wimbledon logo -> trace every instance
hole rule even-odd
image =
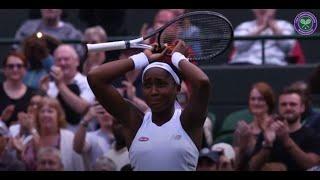
[[[296,16],[294,21],[294,25],[296,32],[302,35],[310,35],[314,33],[316,31],[317,27],[317,20],[313,13],[307,12],[301,12]]]

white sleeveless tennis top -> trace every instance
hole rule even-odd
[[[158,126],[152,122],[152,114],[150,111],[146,113],[144,117],[143,122],[136,135],[131,145],[129,152],[129,156],[130,162],[135,171],[192,171],[196,170],[199,153],[197,148],[191,139],[188,135],[183,129],[180,121],[181,109],[176,109],[171,119],[167,122],[161,126]]]

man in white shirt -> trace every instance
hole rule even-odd
[[[283,20],[279,20],[275,19],[276,9],[255,9],[253,10],[256,20],[244,22],[235,29],[234,36],[247,36],[270,35],[294,35],[294,28],[292,24],[288,22]],[[230,64],[248,64],[259,65],[263,64],[262,57],[262,45],[261,40],[244,40],[239,41],[235,41],[234,44],[235,52],[231,58]],[[294,45],[296,40],[288,39],[290,40],[266,40],[264,46],[265,44],[265,60],[264,64],[281,65],[287,65],[288,63],[285,58]]]
[[[89,105],[93,103],[95,97],[88,84],[87,78],[78,71],[78,67],[80,62],[79,57],[75,50],[72,46],[63,44],[58,47],[54,52],[54,65],[51,69],[50,76],[53,81],[50,82],[48,86],[47,93],[50,97],[54,97],[58,98],[64,109],[66,113],[66,119],[68,123],[68,128],[74,132],[78,126],[81,119],[81,115],[87,111],[89,107]]]

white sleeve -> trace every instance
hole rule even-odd
[[[11,125],[9,128],[10,135],[13,137],[15,137],[19,134],[20,130],[20,124],[13,124],[15,125]],[[5,125],[1,120],[0,123],[1,125],[3,123]]]
[[[293,35],[295,33],[294,28],[290,23],[283,21],[279,21],[278,24],[279,28],[283,29],[282,30],[282,35]],[[296,41],[295,39],[289,39],[287,40],[281,40],[277,41],[277,43],[281,49],[285,52],[287,52],[291,50],[294,45]]]
[[[48,92],[46,92],[49,97],[53,97],[53,98],[57,97],[59,92],[57,88],[57,87],[54,82],[49,82],[49,87],[47,91]]]
[[[80,93],[80,97],[87,101],[89,104],[93,104],[95,99],[95,97],[89,85],[86,77],[84,76],[81,80],[81,82],[79,82]]]
[[[236,36],[247,36],[251,34],[253,25],[249,22],[245,22],[241,24],[235,29],[234,34]],[[248,51],[252,45],[253,45],[255,41],[251,40],[237,40],[239,41],[234,41],[234,46],[236,50],[241,52],[244,51]]]
[[[92,142],[94,139],[93,135],[91,133],[87,133],[85,140],[85,143],[83,149],[84,152],[89,152],[91,150],[92,146]]]

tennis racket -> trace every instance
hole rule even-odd
[[[163,47],[165,44],[169,45],[174,45],[174,42],[179,39],[184,41],[191,50],[188,56],[189,60],[201,60],[210,59],[224,52],[228,48],[232,41],[233,37],[233,27],[227,18],[217,12],[207,11],[194,11],[181,15],[170,21],[160,28],[143,37],[131,40],[92,44],[86,44],[87,52],[109,51],[134,48],[153,49],[150,45],[143,43],[143,41],[152,38],[156,39],[159,47]]]

